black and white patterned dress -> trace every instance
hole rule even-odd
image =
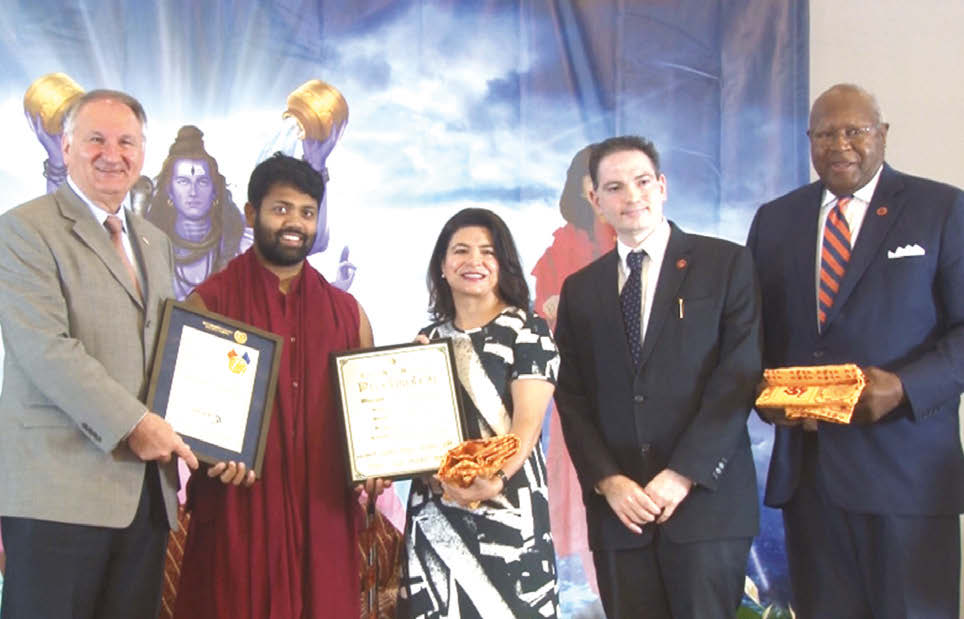
[[[490,619],[558,616],[558,589],[553,545],[550,530],[545,459],[538,442],[523,467],[509,479],[503,493],[471,510],[441,500],[421,478],[413,481],[409,500],[401,588],[398,603],[398,618],[484,617]],[[542,379],[555,383],[560,359],[545,320],[510,306],[484,327],[467,331],[457,330],[451,321],[430,326],[421,332],[432,338],[452,337],[469,435],[474,439],[509,433],[513,411],[509,385],[515,379]]]

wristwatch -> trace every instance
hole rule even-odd
[[[507,487],[508,478],[506,474],[502,469],[498,469],[495,474],[495,476],[496,476],[502,480],[504,488],[506,485]]]

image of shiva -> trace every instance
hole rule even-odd
[[[155,191],[146,213],[146,218],[168,234],[174,247],[175,265],[174,290],[177,300],[184,300],[193,289],[210,275],[219,271],[240,252],[240,245],[244,229],[244,220],[227,189],[225,179],[218,170],[217,161],[205,150],[202,132],[192,124],[180,128],[159,173],[154,182]]]

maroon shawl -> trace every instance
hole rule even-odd
[[[226,486],[199,470],[188,483],[188,506],[192,511],[175,614],[179,618],[286,619],[359,616],[359,587],[355,524],[358,505],[347,484],[340,426],[329,378],[329,352],[358,347],[359,313],[355,298],[331,286],[307,261],[285,296],[278,289],[278,278],[260,264],[252,248],[195,289],[210,310],[283,336],[283,349],[276,397],[266,447],[262,476],[251,488]]]

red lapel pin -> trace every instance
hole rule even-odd
[[[888,212],[888,208],[885,206],[881,206],[876,210],[876,214],[879,216],[885,216]]]
[[[686,267],[688,263],[686,259],[685,258],[681,258],[676,262],[676,266],[678,270],[683,270],[681,269],[687,268]]]

